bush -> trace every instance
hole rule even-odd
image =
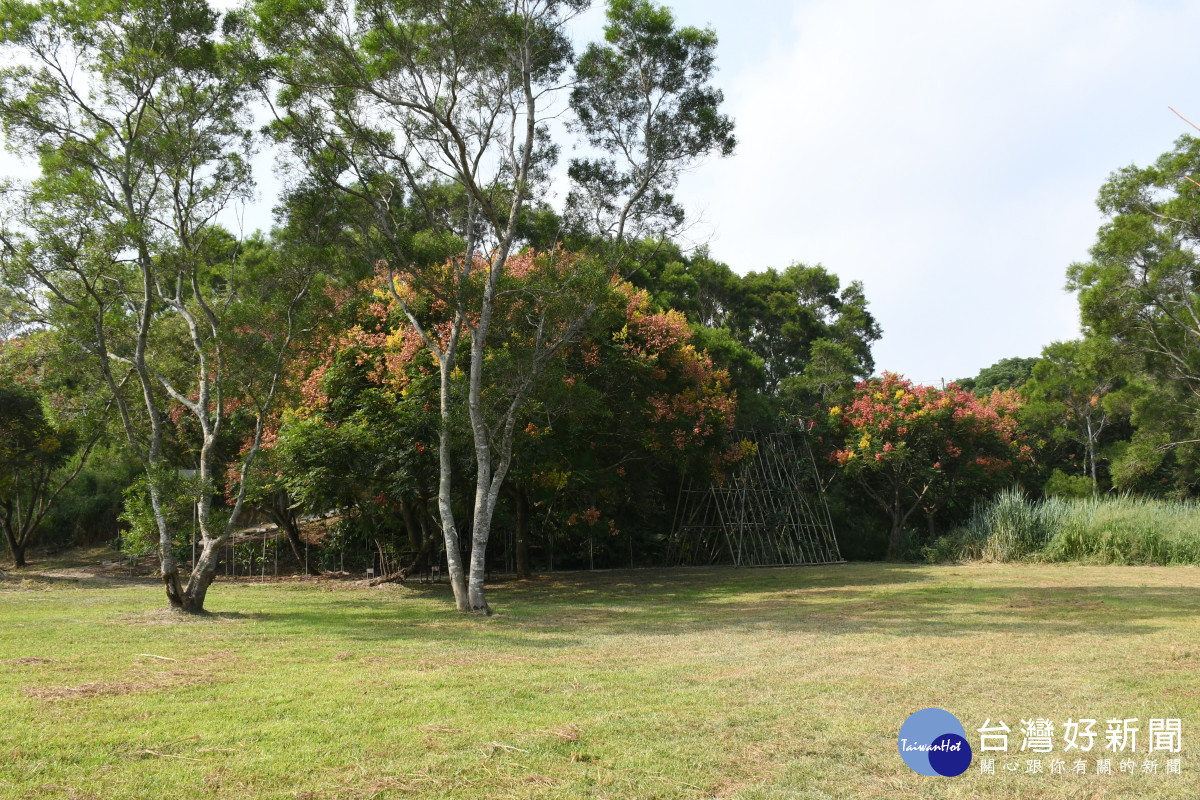
[[[192,538],[194,534],[194,512],[197,498],[203,490],[197,477],[182,475],[178,470],[163,468],[154,477],[159,486],[161,507],[168,530],[172,532],[174,556],[180,560],[187,560],[190,555]],[[119,518],[127,527],[120,532],[119,548],[124,555],[133,560],[157,551],[159,544],[159,530],[151,502],[149,478],[142,474],[123,493],[124,508]],[[228,512],[222,509],[214,509],[209,513],[213,528],[219,530],[224,527],[224,518]]]
[[[1200,564],[1200,503],[1193,501],[1172,501],[1128,496],[1076,499],[1050,498],[1032,503],[1018,489],[1012,489],[999,493],[991,502],[977,506],[969,521],[924,549],[926,559],[934,563],[959,560],[1082,562],[1108,564]]]
[[[75,480],[62,491],[42,522],[39,540],[51,546],[88,545],[115,540],[120,533],[120,516],[124,505],[123,494],[138,478],[141,473],[140,465],[120,449],[113,447],[97,447]]]
[[[1068,475],[1059,469],[1055,469],[1043,488],[1044,495],[1049,496],[1067,498],[1087,498],[1093,496],[1093,485],[1091,479],[1085,475]]]
[[[955,529],[926,548],[924,554],[927,560],[936,562],[958,560],[1013,561],[1029,558],[1043,547],[1056,530],[1065,511],[1064,501],[1052,498],[1038,503],[1031,503],[1021,489],[1014,487],[1000,492],[989,502],[977,503],[966,524]]]

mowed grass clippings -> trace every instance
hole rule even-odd
[[[9,573],[0,586],[0,797],[559,798],[1191,798],[1200,775],[1200,569],[1053,565],[974,565],[950,567],[856,564],[800,569],[699,569],[558,575],[492,587],[492,618],[458,615],[445,585],[367,588],[326,583],[217,583],[208,594],[212,616],[192,619],[165,612],[161,588],[152,583],[85,581]],[[1147,759],[1148,719],[1178,717],[1183,723],[1182,775],[1165,775],[1167,754],[1156,753],[1159,774],[1133,774],[1095,775],[1096,744],[1085,776],[1050,774],[1050,757],[1074,760],[1057,740],[1040,773],[1027,773],[1019,722],[1036,716],[1053,720],[1139,718],[1138,765]],[[979,774],[979,757],[960,778],[928,778],[911,773],[897,754],[897,729],[910,713],[934,705],[962,719],[973,747],[986,718],[1012,727],[1009,757],[998,757],[996,775]]]

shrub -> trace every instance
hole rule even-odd
[[[1090,478],[1085,475],[1068,475],[1059,469],[1055,469],[1043,488],[1044,495],[1049,496],[1067,498],[1087,498],[1093,496],[1093,485]]]
[[[1172,501],[1130,496],[1075,499],[1053,497],[1031,503],[1017,488],[999,493],[992,501],[977,506],[969,521],[924,549],[925,558],[933,563],[957,560],[1080,562],[1110,564],[1200,564],[1200,503],[1193,501]]]

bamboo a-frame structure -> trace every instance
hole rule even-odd
[[[666,557],[670,565],[732,564],[738,566],[771,566],[839,563],[843,561],[834,535],[832,521],[804,426],[794,434],[741,431],[739,437],[756,445],[756,450],[726,475],[722,483],[702,484],[686,480],[682,486]]]

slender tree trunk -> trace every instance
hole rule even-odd
[[[900,483],[893,478],[892,485],[892,491],[893,495],[891,505],[892,526],[889,537],[887,560],[894,561],[899,559],[899,552],[903,533],[904,517],[901,510],[900,495]]]
[[[4,529],[5,537],[8,543],[13,561],[13,567],[23,567],[27,565],[25,556],[26,550],[26,541],[15,536],[9,524],[4,524]]]
[[[284,532],[291,550],[298,563],[303,565],[304,559],[304,542],[301,540],[296,516],[291,506],[290,498],[285,490],[275,494],[266,506],[266,510],[271,519]]]
[[[1093,498],[1098,497],[1098,485],[1095,450],[1095,437],[1093,431],[1091,419],[1089,415],[1086,419],[1087,441],[1086,453],[1089,464],[1090,474],[1092,484]]]
[[[520,487],[515,487],[514,492],[515,524],[515,565],[517,577],[522,580],[529,579],[532,575],[530,560],[530,516],[529,499],[524,489]]]
[[[459,547],[459,538],[454,519],[451,503],[451,485],[450,418],[450,372],[453,364],[443,364],[441,370],[442,389],[441,394],[441,429],[439,433],[439,480],[438,503],[447,560],[447,570],[457,608],[461,612],[470,610],[467,581]]]
[[[3,516],[0,520],[0,525],[3,529],[13,560],[14,567],[26,567],[25,552],[28,540],[25,535],[18,536],[16,531],[20,524],[20,517],[19,508],[14,509],[14,504],[6,500],[3,505]],[[12,519],[16,513],[17,519]]]
[[[887,556],[887,561],[894,561],[899,560],[900,549],[903,533],[903,524],[898,508],[893,514],[892,525],[889,537]]]
[[[418,528],[412,506],[407,501],[400,500],[400,511],[405,527],[410,546],[414,553],[418,553],[422,550],[423,540],[422,533]]]
[[[163,582],[170,607],[175,609],[186,610],[178,566],[173,551],[173,532],[170,528],[162,504],[161,489],[152,475],[150,482],[149,493],[156,524],[159,531],[159,540],[160,576]]]
[[[281,522],[277,523],[284,531],[291,550],[298,563],[303,563],[304,559],[304,544],[300,537],[299,529],[297,523],[294,513],[289,510],[283,514]]]
[[[490,608],[487,603],[484,592],[486,577],[486,552],[492,521],[492,505],[485,496],[484,503],[477,503],[472,528],[472,546],[470,558],[469,588],[469,610],[491,615]]]

